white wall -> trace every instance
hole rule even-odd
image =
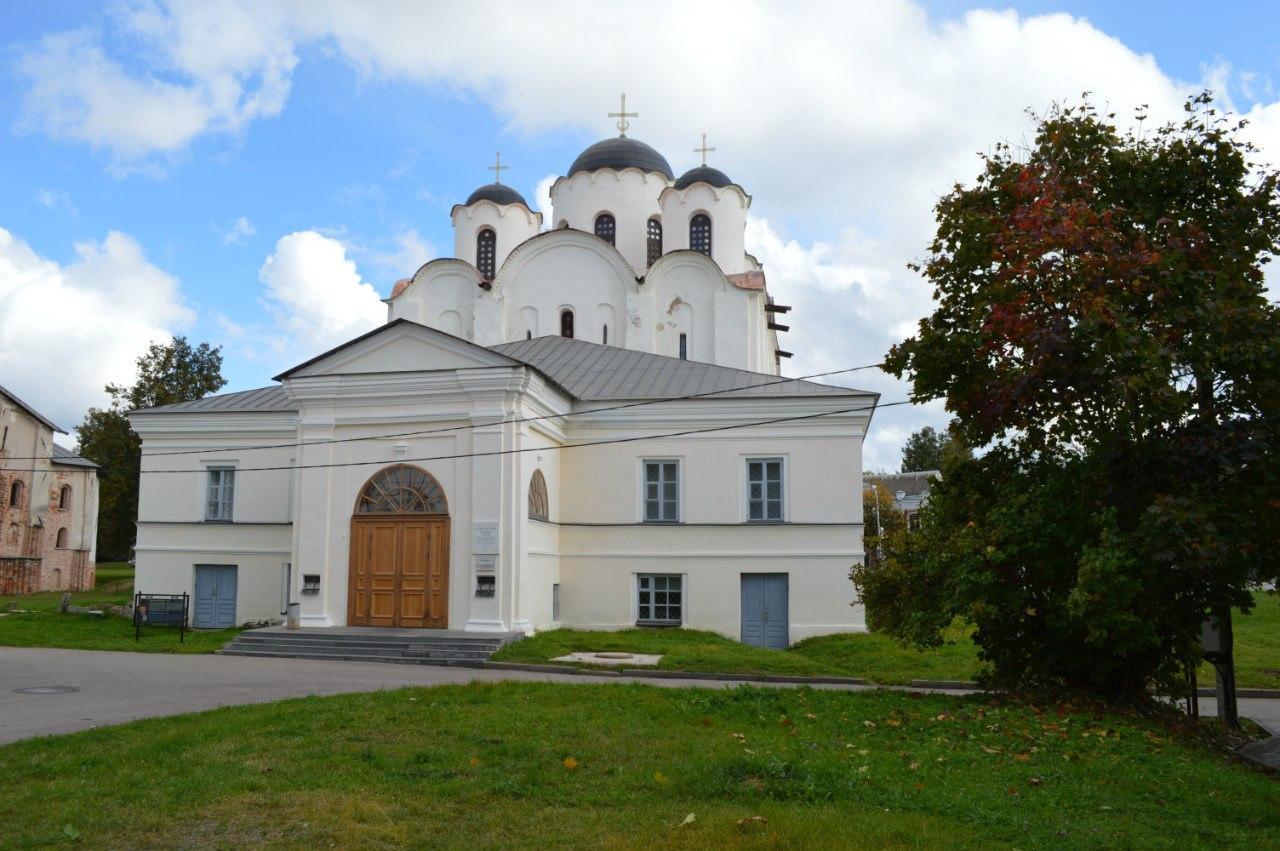
[[[237,623],[280,620],[282,564],[292,561],[291,506],[293,495],[289,470],[254,471],[243,468],[290,466],[297,452],[291,448],[248,449],[244,447],[289,442],[296,433],[295,416],[290,413],[202,413],[184,414],[132,414],[130,423],[143,440],[136,561],[135,589],[144,593],[195,593],[195,564],[237,565]],[[232,523],[205,522],[206,472],[175,472],[208,469],[211,465],[236,467]],[[234,447],[233,451],[214,451],[221,446]]]

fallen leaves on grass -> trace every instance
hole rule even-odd
[[[563,765],[566,770],[576,770],[580,764],[578,760],[572,756],[568,756],[563,761]]]
[[[679,827],[684,827],[692,824],[696,819],[696,814],[691,812],[687,814],[681,823]]]

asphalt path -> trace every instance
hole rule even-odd
[[[734,688],[738,681],[629,678],[381,663],[206,655],[185,655],[0,647],[0,742],[71,732],[142,719],[305,696],[378,691],[403,687],[517,680],[601,684],[634,681],[665,687]],[[1240,699],[1240,712],[1280,735],[1280,700]],[[814,688],[862,691],[873,687],[823,683]],[[1213,714],[1213,700],[1201,699],[1201,713]],[[749,683],[756,686],[795,687],[788,684]]]

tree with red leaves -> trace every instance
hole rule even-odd
[[[998,144],[973,187],[957,187],[937,204],[938,232],[918,270],[935,285],[936,311],[888,355],[886,370],[912,381],[914,400],[945,399],[959,440],[987,450],[953,469],[932,491],[921,534],[910,536],[878,569],[854,571],[872,623],[908,641],[931,645],[956,615],[973,621],[992,682],[1011,687],[1062,686],[1123,695],[1173,683],[1195,652],[1202,620],[1252,606],[1251,587],[1280,576],[1280,313],[1265,295],[1264,266],[1280,249],[1280,173],[1251,161],[1256,152],[1205,94],[1187,102],[1185,120],[1150,130],[1140,114],[1133,130],[1123,131],[1087,102],[1036,116],[1035,144],[1025,153]]]

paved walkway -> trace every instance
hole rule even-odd
[[[413,685],[430,685],[511,680],[590,683],[643,682],[662,687],[735,687],[738,682],[714,680],[674,680],[610,677],[376,663],[202,655],[179,655],[0,647],[0,742],[82,730],[144,718],[180,714],[224,706],[269,702],[292,697],[375,691]],[[1240,713],[1256,720],[1280,734],[1280,700],[1241,700]],[[862,690],[868,686],[822,685],[816,688]],[[1201,699],[1202,713],[1213,713],[1213,701]]]

